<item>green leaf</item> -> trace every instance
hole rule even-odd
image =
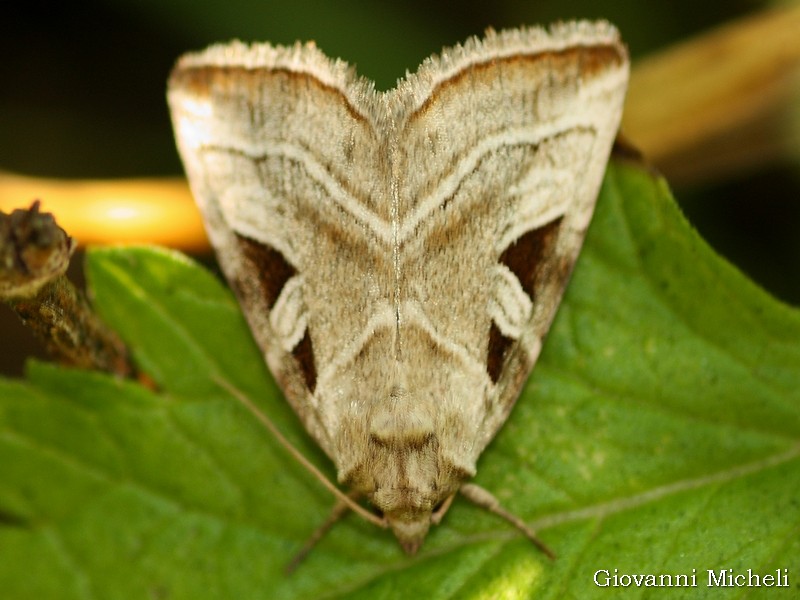
[[[552,563],[504,522],[459,499],[414,559],[404,556],[391,535],[349,515],[333,528],[293,576],[284,576],[282,569],[329,512],[334,500],[217,382],[222,378],[242,390],[270,416],[302,452],[334,478],[330,463],[305,435],[266,370],[232,297],[213,277],[178,254],[153,249],[107,249],[91,252],[87,267],[96,306],[107,321],[122,334],[158,391],[103,375],[31,363],[26,381],[0,380],[0,593],[3,599],[244,598],[606,598],[610,592],[592,581],[597,570],[631,574],[695,574],[698,587],[659,590],[667,596],[742,597],[744,588],[707,588],[708,569],[768,574],[786,568],[792,588],[752,588],[773,598],[797,597],[800,560],[800,314],[766,295],[710,250],[681,217],[663,181],[634,165],[611,164],[590,234],[542,356],[508,423],[480,460],[476,482],[494,492],[508,509],[530,522],[560,557]],[[631,585],[628,594],[639,597],[644,591]]]

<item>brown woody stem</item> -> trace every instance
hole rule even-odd
[[[17,314],[43,344],[50,355],[63,364],[83,368],[101,370],[123,377],[132,377],[135,372],[127,348],[114,332],[105,326],[91,307],[84,294],[69,281],[64,274],[75,246],[73,240],[60,228],[51,214],[39,212],[39,202],[35,201],[30,209],[14,211],[10,214],[0,213],[0,296]]]

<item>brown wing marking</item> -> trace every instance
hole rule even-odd
[[[309,392],[313,394],[316,386],[317,379],[317,375],[313,349],[309,333],[307,329],[302,339],[291,352],[298,364]]]
[[[559,217],[542,226],[527,232],[510,244],[500,256],[499,261],[511,270],[518,279],[533,303],[536,301],[536,295],[547,275],[545,259],[552,255],[563,217]],[[486,362],[488,375],[493,383],[497,383],[504,369],[508,353],[516,340],[503,334],[493,320],[490,327]]]
[[[247,271],[257,278],[260,285],[260,289],[266,300],[267,308],[272,309],[287,281],[297,273],[296,269],[287,261],[281,253],[268,245],[237,234],[236,238],[244,259],[249,263]]]
[[[542,282],[542,277],[545,272],[545,263],[543,259],[551,254],[557,239],[563,217],[559,217],[548,223],[525,233],[507,247],[500,256],[499,261],[510,269],[518,278],[523,288],[535,304],[536,301],[536,293]]]

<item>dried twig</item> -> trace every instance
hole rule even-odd
[[[86,298],[64,275],[75,245],[73,240],[60,228],[51,214],[38,212],[40,204],[36,200],[30,209],[13,211],[10,215],[0,212],[0,296],[31,329],[52,356],[61,363],[78,367],[102,370],[124,377],[131,377],[135,372],[126,347],[116,334],[105,326],[90,306]]]
[[[800,158],[800,130],[798,126],[800,99],[800,3],[758,13],[724,25],[636,62],[632,73],[623,120],[623,131],[673,183],[689,183],[718,178],[783,160]]]

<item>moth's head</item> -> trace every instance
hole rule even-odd
[[[442,444],[443,436],[441,414],[437,414],[430,403],[423,402],[414,394],[396,386],[388,393],[386,402],[374,403],[366,413],[347,420],[346,435],[341,438],[338,457],[352,457],[352,463],[340,464],[339,481],[347,487],[364,495],[376,509],[381,512],[406,552],[414,553],[426,536],[434,510],[457,490],[464,479],[472,476],[475,472],[455,467],[446,447]]]
[[[408,518],[392,517],[386,515],[387,522],[395,535],[404,551],[410,555],[414,555],[422,544],[427,534],[431,521],[432,512],[418,514],[416,517]]]
[[[433,511],[447,496],[439,486],[439,480],[435,441],[431,438],[418,447],[395,451],[375,441],[368,445],[371,459],[347,473],[343,481],[348,487],[365,495],[371,504],[382,514],[403,548],[409,554],[414,554],[424,540],[430,525]]]
[[[450,486],[446,489],[429,489],[417,488],[413,487],[404,488],[380,487],[368,496],[373,505],[381,511],[387,523],[395,535],[404,551],[410,555],[414,555],[424,541],[430,526],[434,520],[435,511],[454,491],[450,492]],[[422,485],[427,488],[427,482]]]

